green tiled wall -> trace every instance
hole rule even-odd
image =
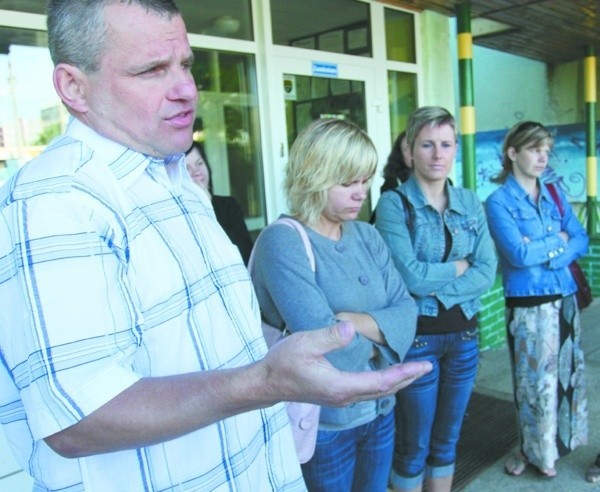
[[[501,347],[505,342],[506,337],[505,333],[505,302],[501,276],[497,275],[495,282],[491,289],[481,297],[482,305],[479,315],[480,343],[480,350],[486,350]]]
[[[586,273],[594,297],[600,297],[600,238],[591,238],[590,241],[588,255],[585,257],[580,259],[579,263]]]

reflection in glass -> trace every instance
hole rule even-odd
[[[389,105],[391,129],[391,142],[395,140],[398,134],[405,130],[406,124],[409,116],[417,107],[417,79],[415,74],[391,71],[388,71],[388,83]]]
[[[38,14],[46,14],[46,1],[42,0],[2,0],[0,3],[0,9],[7,10],[24,12]]]
[[[253,40],[251,9],[251,0],[201,0],[177,0],[176,3],[187,26],[188,32],[198,34],[204,34],[236,39]],[[46,0],[0,0],[0,9],[18,11],[39,14],[46,14]]]
[[[300,131],[314,120],[321,118],[338,118],[350,120],[367,132],[365,83],[362,81],[284,74],[283,79],[283,90],[285,102],[288,152]],[[359,220],[368,220],[371,213],[371,201],[369,196],[359,215]]]
[[[387,59],[391,61],[395,61],[411,63],[416,63],[415,37],[414,14],[403,12],[386,8],[385,11],[385,22],[386,44]]]
[[[201,0],[177,0],[176,3],[190,33],[210,35],[236,39],[253,40],[251,9],[251,0]],[[18,11],[39,14],[46,14],[46,0],[0,0],[0,9]]]
[[[0,39],[4,40],[0,53],[0,74],[5,75],[0,78],[0,184],[4,183],[16,170],[41,152],[50,141],[64,130],[69,115],[54,90],[52,79],[53,66],[47,47],[46,32],[13,28],[0,27]]]
[[[199,2],[195,0],[177,0],[177,5],[186,24],[188,32],[235,39],[248,40],[253,40],[251,8],[251,0],[203,0]]]
[[[255,63],[253,55],[197,49],[193,49],[195,60],[192,70],[199,92],[198,110],[194,138],[203,143],[212,169],[212,175],[215,194],[232,195],[240,202],[245,213],[249,230],[256,230],[265,226],[264,198],[261,149]]]
[[[368,3],[352,0],[304,0],[300,1],[288,0],[270,0],[274,44],[338,53],[351,54],[363,56],[372,56],[370,21],[370,7]]]

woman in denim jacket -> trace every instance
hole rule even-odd
[[[497,261],[481,203],[472,191],[451,186],[447,177],[452,168],[457,148],[456,121],[446,109],[438,107],[421,107],[408,118],[407,139],[410,148],[413,174],[403,185],[382,194],[376,210],[376,226],[391,250],[395,263],[419,309],[416,338],[405,360],[430,360],[434,370],[397,394],[396,419],[397,431],[391,483],[396,491],[421,490],[424,479],[430,492],[450,491],[454,472],[457,442],[462,422],[475,380],[479,357],[477,329],[477,313],[480,307],[480,297],[492,286],[496,273]]]
[[[540,179],[548,163],[548,157],[553,141],[550,132],[541,124],[529,121],[514,126],[506,135],[503,146],[503,169],[494,181],[504,184],[485,201],[491,233],[498,249],[506,299],[508,341],[512,364],[515,399],[521,434],[521,450],[504,465],[507,472],[518,477],[530,463],[546,477],[556,476],[555,463],[557,459],[587,440],[587,409],[584,378],[584,359],[580,343],[579,317],[575,294],[577,287],[568,267],[571,262],[585,254],[588,246],[588,236],[572,210],[565,196],[553,185],[544,184]],[[563,215],[549,191],[548,186],[553,186],[562,205]]]

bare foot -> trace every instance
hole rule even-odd
[[[548,478],[552,478],[556,477],[557,473],[556,469],[554,468],[550,468],[552,469],[538,469],[538,472],[543,476]]]
[[[527,459],[520,453],[516,453],[509,458],[506,462],[504,466],[506,473],[513,476],[520,476],[524,472],[527,467],[528,463]]]
[[[594,462],[588,469],[585,477],[587,482],[592,483],[596,483],[600,482],[600,453]]]

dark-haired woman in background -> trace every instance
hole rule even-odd
[[[383,193],[388,190],[393,190],[406,181],[411,176],[412,172],[410,152],[406,137],[406,131],[402,131],[396,139],[383,170],[384,183],[380,186],[380,192]],[[376,212],[377,211],[373,210],[369,222],[374,225],[376,221]]]
[[[214,195],[212,182],[211,169],[209,165],[202,145],[194,141],[186,153],[186,165],[191,178],[197,184],[208,194],[211,200],[217,220],[230,239],[238,248],[246,265],[247,266],[253,244],[244,220],[244,214],[240,204],[234,197],[226,196]]]
[[[383,171],[384,182],[380,189],[381,193],[390,189],[395,189],[401,184],[408,180],[412,172],[410,152],[406,137],[406,130],[399,134],[394,143]]]

